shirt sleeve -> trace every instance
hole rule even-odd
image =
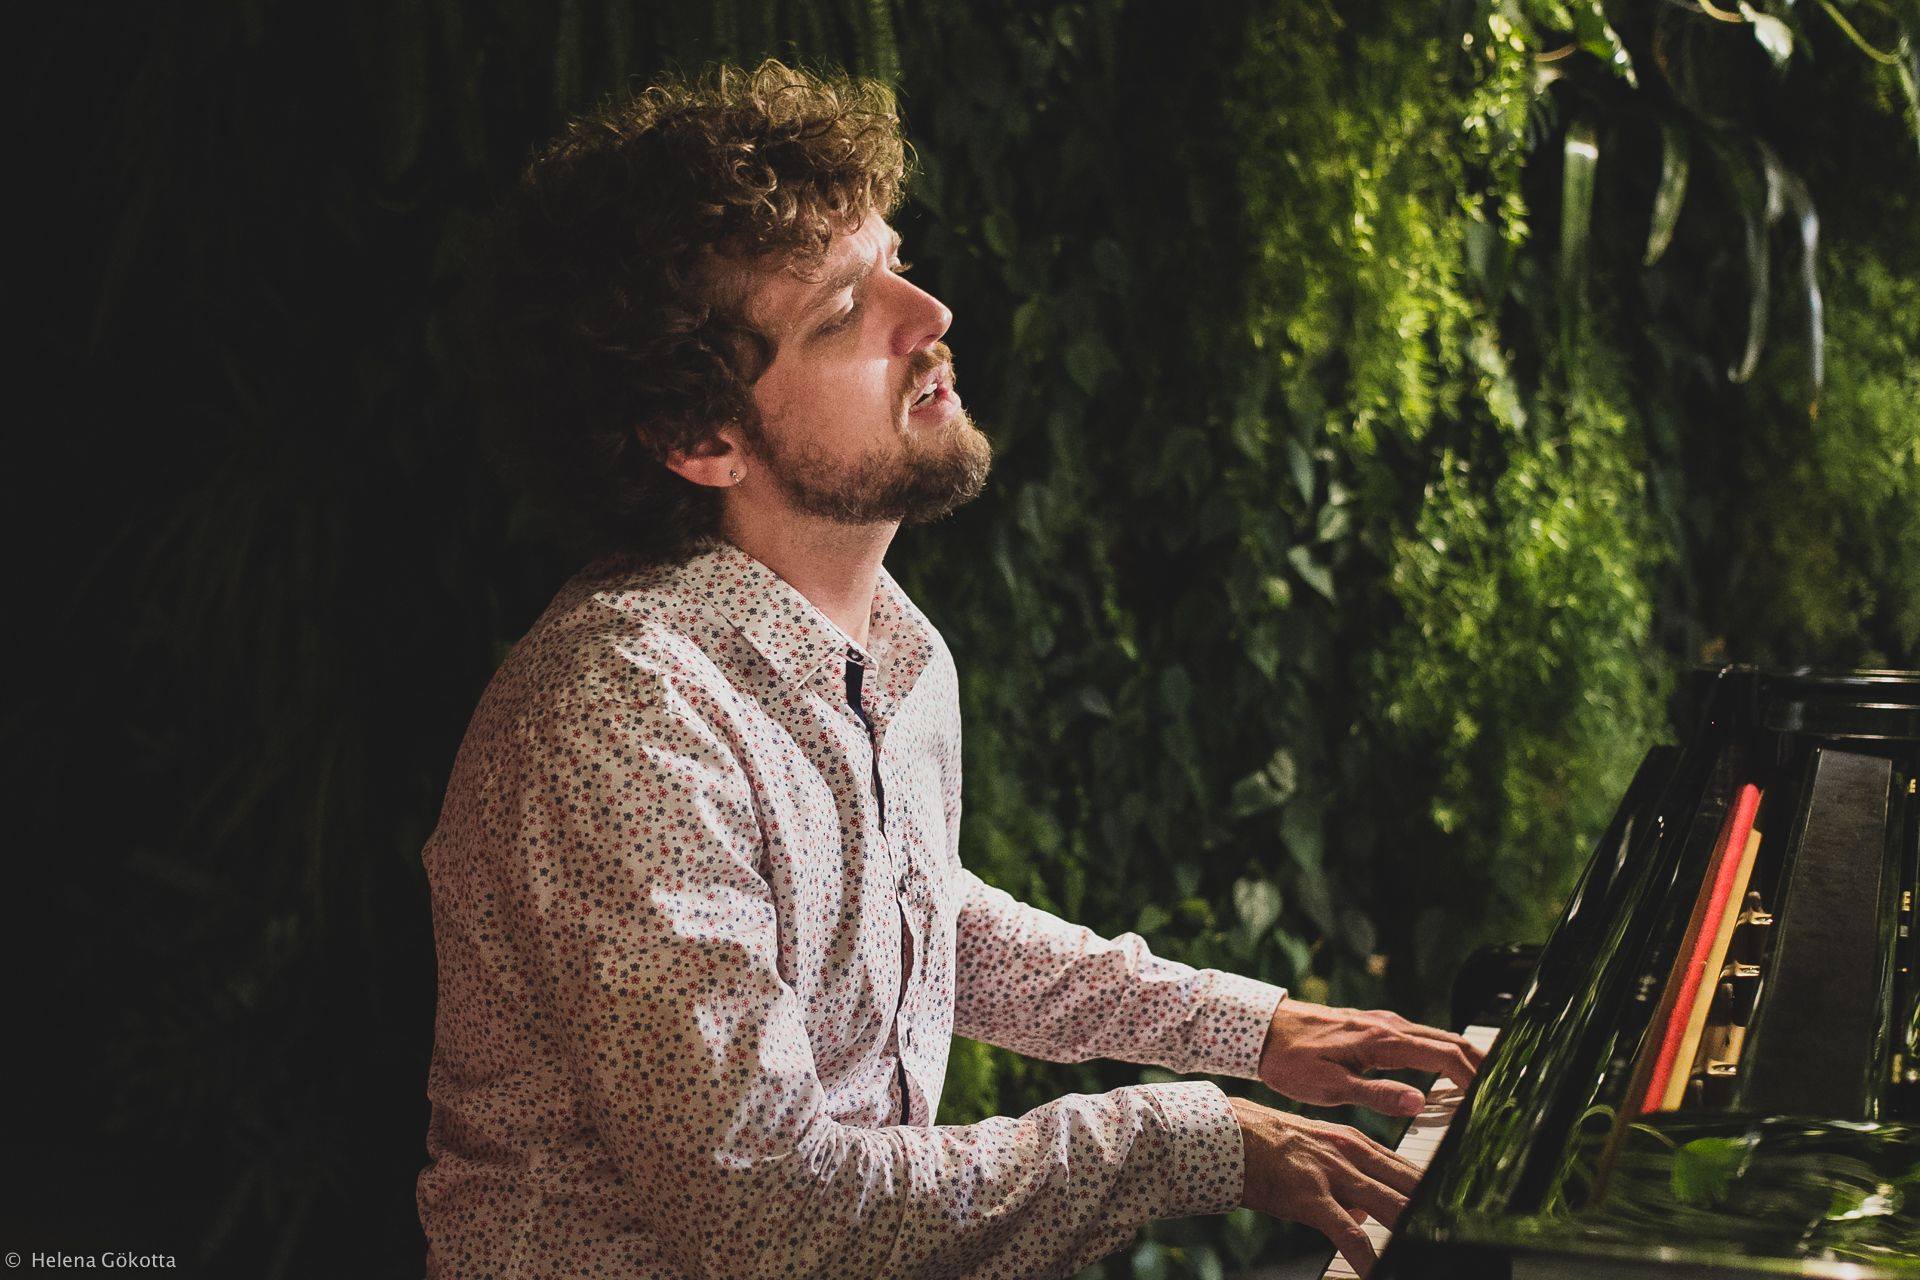
[[[956,1033],[1044,1060],[1072,1062],[1101,1057],[1161,1066],[1179,1073],[1205,1073],[1254,1080],[1273,1012],[1286,991],[1281,987],[1218,970],[1200,969],[1153,955],[1143,937],[1129,932],[1111,940],[1017,900],[962,869],[965,898],[956,927]]]
[[[531,896],[524,925],[550,1014],[547,1026],[583,1097],[585,1114],[632,1187],[632,1213],[689,1277],[1066,1276],[1123,1246],[1149,1218],[1224,1212],[1238,1204],[1244,1178],[1241,1136],[1224,1094],[1210,1082],[1175,1082],[1063,1097],[1015,1118],[1002,1116],[965,1126],[862,1128],[829,1117],[799,997],[780,977],[774,894],[756,865],[761,842],[751,782],[729,744],[661,678],[633,701],[585,697],[527,723],[522,743],[540,784],[524,788],[516,818]]]

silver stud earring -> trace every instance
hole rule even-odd
[[[728,473],[730,481],[738,482],[740,478],[739,472],[735,469],[730,469]]]

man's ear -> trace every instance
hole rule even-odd
[[[662,462],[669,470],[693,483],[705,486],[724,488],[733,486],[745,478],[748,470],[741,438],[736,428],[730,424],[716,429],[708,439],[690,450],[670,450],[663,457]]]

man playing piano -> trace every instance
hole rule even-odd
[[[889,94],[874,84],[813,77],[772,64],[659,87],[575,123],[529,167],[502,221],[504,357],[538,398],[524,414],[527,454],[597,537],[598,556],[566,585],[497,671],[474,714],[427,849],[439,973],[428,1154],[416,1188],[433,1277],[1063,1276],[1124,1245],[1147,1219],[1253,1208],[1323,1230],[1361,1271],[1373,1258],[1361,1222],[1394,1219],[1416,1177],[1410,1164],[1353,1129],[1266,1108],[1199,1080],[1132,1086],[959,1127],[934,1124],[952,1033],[1057,1062],[1104,1057],[1261,1081],[1294,1099],[1411,1114],[1420,1091],[1365,1073],[1404,1066],[1469,1079],[1480,1055],[1459,1037],[1381,1013],[1324,1008],[1250,979],[1157,959],[1136,934],[1108,941],[992,889],[959,864],[960,732],[955,665],[940,637],[881,564],[899,524],[934,520],[981,491],[990,450],[957,398],[944,305],[909,280],[887,218],[901,198],[903,145]]]

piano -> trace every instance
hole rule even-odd
[[[1685,740],[1648,751],[1552,934],[1541,947],[1491,949],[1468,962],[1455,989],[1454,1021],[1489,1052],[1468,1090],[1439,1080],[1399,1148],[1426,1172],[1395,1229],[1368,1223],[1380,1255],[1375,1280],[1802,1276],[1874,1280],[1920,1276],[1920,921],[1920,672],[1770,672],[1735,665],[1692,673],[1680,695]],[[1354,1274],[1336,1253],[1324,1274]]]

